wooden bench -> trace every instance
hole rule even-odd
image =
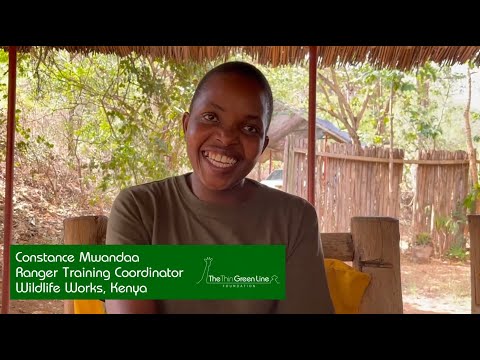
[[[364,295],[360,309],[360,313],[393,314],[403,314],[403,307],[400,270],[399,223],[397,219],[386,217],[352,217],[351,222],[351,233],[321,233],[321,236],[325,258],[336,259],[346,262],[352,262],[352,266],[357,270],[369,274],[371,278],[370,283]],[[80,245],[104,244],[108,219],[106,216],[85,216],[81,217],[69,218],[64,221],[64,244],[82,244]],[[65,300],[65,313],[74,313],[72,300]]]

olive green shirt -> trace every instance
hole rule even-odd
[[[187,174],[124,189],[115,200],[109,217],[106,244],[146,245],[217,244],[275,244],[286,245],[286,300],[159,300],[159,307],[162,313],[294,313],[333,313],[333,307],[328,290],[321,243],[319,235],[317,217],[314,207],[302,198],[268,187],[253,180],[248,179],[256,188],[254,195],[241,205],[231,206],[207,203],[197,198],[189,188],[187,180]]]

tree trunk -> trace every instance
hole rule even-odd
[[[71,158],[75,158],[76,152],[75,134],[74,117],[74,108],[72,108],[68,111],[68,115],[67,118],[65,122],[65,128],[67,140],[67,146],[68,156]]]
[[[430,104],[429,95],[429,81],[425,79],[421,80],[417,78],[418,100],[418,105],[422,112],[422,117],[426,115]],[[426,149],[429,147],[426,139],[420,132],[418,135],[417,149],[421,149],[425,148]],[[425,119],[420,119],[423,120]]]
[[[319,79],[321,80],[318,85],[320,89],[323,93],[327,102],[330,106],[330,108],[319,106],[319,110],[324,111],[340,121],[346,128],[352,140],[352,143],[361,149],[361,144],[357,132],[370,98],[368,93],[363,101],[361,110],[355,115],[352,108],[349,103],[347,94],[343,93],[338,82],[335,69],[331,66],[330,71],[332,79],[331,80],[320,72],[317,74]],[[336,97],[338,103],[334,103],[325,87],[326,85]],[[339,109],[336,111],[333,109]]]
[[[386,106],[385,104],[385,108],[381,114],[377,119],[377,123],[376,130],[377,135],[382,137],[383,140],[385,133],[386,130],[385,125],[385,118],[387,115],[390,108],[390,100],[388,100]]]
[[[355,145],[359,148],[361,148],[361,144],[358,134],[355,132],[349,132],[352,139],[352,143]]]

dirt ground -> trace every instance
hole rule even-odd
[[[402,291],[404,306],[404,313],[429,313],[452,314],[467,314],[471,313],[471,292],[470,264],[458,262],[436,260],[432,260],[427,264],[417,264],[410,261],[407,257],[403,257],[401,263]]]
[[[432,260],[424,265],[412,262],[408,256],[402,255],[401,262],[402,289],[405,314],[470,314],[471,305],[470,284],[470,265],[466,263],[436,260]],[[18,300],[10,302],[10,314],[63,314],[63,301],[45,300]],[[0,290],[1,288],[1,277],[3,257],[3,245],[0,243]]]

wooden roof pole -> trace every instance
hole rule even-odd
[[[316,88],[317,66],[317,46],[309,46],[309,96],[308,125],[308,152],[307,156],[308,168],[308,173],[307,191],[308,201],[315,207],[315,157],[316,129]]]
[[[8,98],[7,121],[7,136],[6,159],[6,177],[5,194],[4,217],[4,238],[3,261],[2,303],[2,314],[8,314],[9,310],[10,292],[10,246],[12,238],[13,214],[13,190],[14,164],[13,160],[14,154],[15,132],[15,113],[16,91],[17,50],[15,46],[9,46],[9,65]]]

